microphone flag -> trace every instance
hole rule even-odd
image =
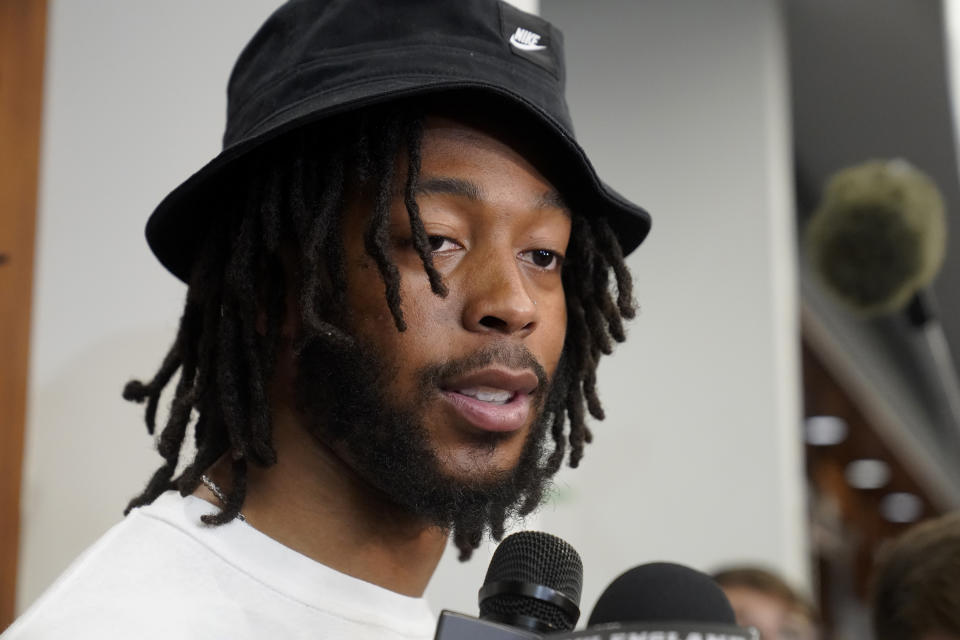
[[[577,631],[548,634],[544,636],[544,640],[759,640],[759,635],[755,628],[720,624],[676,623],[610,623],[596,626]]]

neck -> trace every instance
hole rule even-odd
[[[410,515],[361,478],[330,449],[319,442],[302,427],[297,416],[287,411],[275,411],[273,418],[273,439],[277,452],[278,463],[268,469],[249,464],[247,494],[242,511],[248,523],[266,535],[314,560],[341,572],[408,596],[418,597],[422,595],[442,555],[447,538],[446,532]],[[211,477],[222,487],[230,486],[229,460],[223,459],[210,470]],[[215,504],[220,501],[202,484],[195,494]]]

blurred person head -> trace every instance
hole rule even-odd
[[[882,551],[873,579],[872,599],[874,632],[878,640],[960,640],[960,511],[923,522],[911,528]]]
[[[726,568],[713,574],[713,578],[721,587],[732,605],[739,625],[756,627],[762,640],[808,640],[818,637],[816,632],[818,617],[813,606],[776,573],[759,567],[745,566]]]

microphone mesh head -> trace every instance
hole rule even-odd
[[[579,605],[582,588],[582,562],[577,552],[565,541],[555,536],[543,532],[523,531],[505,538],[495,551],[484,581],[484,586],[503,581],[516,581],[534,585],[542,585],[559,592]],[[506,593],[492,594],[480,602],[480,618],[506,620],[518,615],[534,618],[556,630],[572,630],[578,619],[555,604],[531,597]]]

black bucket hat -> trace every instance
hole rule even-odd
[[[532,130],[562,168],[558,188],[568,198],[570,190],[588,215],[605,215],[627,255],[641,243],[650,229],[650,216],[602,183],[575,137],[564,95],[565,76],[561,32],[544,20],[498,0],[291,0],[275,11],[241,53],[229,80],[227,122],[221,153],[171,193],[160,204],[147,222],[146,234],[149,245],[162,264],[181,280],[188,281],[207,215],[205,210],[213,183],[228,180],[240,161],[265,143],[295,129],[338,114],[381,103],[445,92],[470,92],[534,122]]]

